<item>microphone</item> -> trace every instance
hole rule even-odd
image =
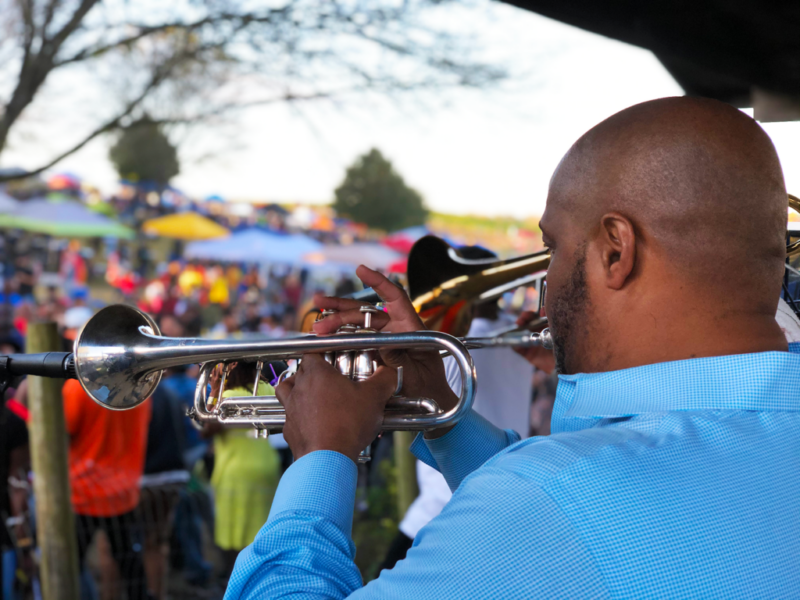
[[[32,375],[51,378],[76,379],[74,355],[70,352],[49,352],[33,354],[13,354],[0,356],[0,380],[25,375]]]

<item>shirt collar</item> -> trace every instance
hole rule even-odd
[[[800,411],[800,343],[792,343],[788,352],[768,352],[684,360],[662,363],[603,373],[560,375],[553,415],[554,421],[572,417],[593,418],[621,417],[648,413],[684,410],[713,410]],[[574,429],[554,422],[554,430]]]

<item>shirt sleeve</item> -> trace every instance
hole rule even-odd
[[[364,587],[353,561],[353,547],[350,534],[355,482],[355,465],[340,454],[315,452],[301,459],[286,472],[291,489],[280,486],[270,518],[252,546],[243,551],[236,563],[225,600],[242,598],[310,600],[410,600],[494,600],[498,598],[539,598],[608,597],[608,592],[596,564],[576,530],[559,506],[540,486],[515,474],[489,466],[467,479],[438,517],[420,531],[406,558]]]
[[[420,531],[405,559],[352,595],[352,600],[398,600],[412,598],[416,600],[493,600],[501,598],[607,598],[608,592],[594,560],[576,529],[553,499],[540,486],[513,473],[488,467],[466,480],[437,518]]]
[[[252,544],[239,555],[225,595],[226,600],[287,598],[300,599],[344,599],[362,586],[361,576],[354,562],[355,550],[351,537],[357,475],[356,463],[343,455],[332,451],[317,451],[302,457],[291,466],[282,477],[275,495],[268,520]]]
[[[498,429],[488,421],[472,410],[449,432],[440,438],[426,440],[421,432],[411,445],[411,451],[418,459],[442,472],[452,492],[456,490],[464,479],[498,453],[521,439],[515,431]]]
[[[448,434],[436,439],[425,439],[422,433],[417,436],[411,446],[411,451],[419,460],[441,472],[452,491],[456,490],[465,477],[481,466],[490,458],[507,447],[520,440],[520,436],[514,431],[499,429],[472,409]],[[448,383],[454,393],[459,394],[461,383],[460,372],[453,357],[447,357],[443,360]]]

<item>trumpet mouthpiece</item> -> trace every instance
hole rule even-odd
[[[533,334],[534,336],[538,335],[540,343],[543,348],[552,350],[554,346],[553,339],[549,328],[545,328],[541,333],[537,334]]]

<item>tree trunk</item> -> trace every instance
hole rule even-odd
[[[71,600],[79,598],[79,572],[76,533],[71,501],[68,473],[68,446],[61,392],[62,380],[29,376],[30,435],[36,510],[38,544],[41,554],[40,576],[43,589],[43,597],[49,600]],[[34,353],[59,350],[59,337],[54,323],[30,324],[28,329],[27,352]]]
[[[397,431],[393,433],[394,439],[394,450],[397,484],[398,519],[402,520],[409,507],[419,493],[416,475],[416,460],[409,449],[418,432],[410,431]]]

